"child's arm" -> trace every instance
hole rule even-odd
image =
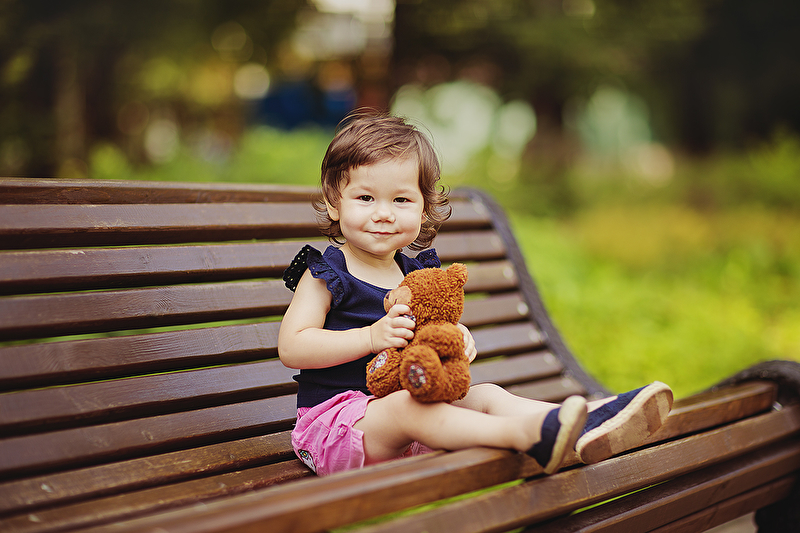
[[[388,314],[370,326],[342,331],[323,330],[326,316],[329,311],[332,298],[324,280],[314,278],[307,270],[299,281],[293,298],[281,324],[278,340],[279,357],[284,365],[290,368],[326,368],[354,360],[390,347],[404,347],[413,336],[413,321],[401,315],[410,313],[410,309],[404,305],[394,305]]]

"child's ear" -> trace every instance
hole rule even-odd
[[[334,207],[326,198],[325,203],[328,214],[331,220],[335,221],[339,221],[339,211],[337,207]]]

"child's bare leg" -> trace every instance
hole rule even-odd
[[[452,403],[455,405],[480,412],[498,416],[518,416],[524,414],[545,414],[553,409],[558,408],[560,404],[525,398],[513,394],[497,385],[488,383],[473,385],[463,399]]]
[[[540,429],[547,411],[543,410],[537,413],[512,416],[496,416],[444,403],[420,403],[413,399],[407,391],[399,391],[382,398],[373,400],[369,403],[364,417],[353,426],[364,432],[364,445],[367,464],[399,457],[413,441],[418,441],[431,448],[454,450],[477,446],[484,446],[515,449],[524,452],[540,439]]]
[[[454,402],[454,405],[490,414],[501,416],[511,416],[529,412],[547,412],[560,406],[555,403],[521,397],[513,394],[497,385],[489,383],[472,385],[465,399]],[[616,396],[587,402],[587,410],[591,412],[604,404],[614,400]]]
[[[459,406],[444,403],[424,404],[417,402],[404,390],[370,402],[365,415],[354,427],[364,432],[365,463],[370,464],[394,458],[403,453],[411,442],[418,441],[431,448],[455,450],[478,446],[506,448],[527,452],[535,457],[548,473],[555,471],[563,460],[567,451],[571,450],[583,427],[586,416],[585,401],[577,396],[564,403],[565,409],[553,410],[559,407],[545,402],[534,402],[515,397],[493,386],[479,388]],[[547,426],[548,433],[543,440],[542,426]]]

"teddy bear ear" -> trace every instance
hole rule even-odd
[[[462,287],[467,282],[468,276],[467,268],[464,264],[458,263],[454,263],[445,270],[449,278],[457,280]]]

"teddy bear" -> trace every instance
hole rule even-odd
[[[426,268],[410,272],[396,289],[389,291],[384,300],[384,307],[387,312],[393,305],[400,303],[408,305],[411,310],[411,318],[416,323],[414,337],[406,347],[386,349],[377,354],[367,366],[367,387],[375,397],[382,397],[401,389],[408,390],[416,400],[426,403],[443,401],[450,402],[463,398],[469,390],[471,380],[462,331],[456,326],[462,314],[464,302],[464,286],[467,280],[467,267],[456,262],[446,269]]]

